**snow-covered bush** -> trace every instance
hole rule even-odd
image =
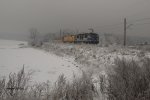
[[[6,94],[4,94],[5,90],[5,79],[3,77],[0,81],[0,100],[3,100],[3,96]]]
[[[0,100],[93,100],[93,99],[97,94],[96,89],[93,83],[91,76],[91,74],[88,74],[83,72],[82,77],[78,78],[74,77],[72,81],[72,82],[67,82],[64,75],[60,75],[58,79],[55,84],[50,84],[50,82],[48,81],[44,83],[42,83],[28,84],[29,81],[26,74],[24,73],[24,69],[21,70],[21,71],[16,74],[10,74],[9,79],[8,81],[4,80],[6,79],[0,80]]]
[[[99,76],[98,81],[94,80],[95,76],[93,76],[93,73],[83,72],[81,76],[82,77],[76,77],[74,74],[74,78],[70,82],[67,81],[64,75],[60,75],[58,79],[55,84],[50,84],[50,82],[32,84],[28,85],[29,79],[28,74],[25,73],[23,69],[16,74],[10,74],[8,82],[4,79],[0,80],[0,100],[149,100],[150,98],[150,60],[149,58],[145,58],[140,62],[143,62],[139,64],[139,62],[132,60],[131,61],[124,59],[119,59],[119,58],[115,60],[115,65],[111,66],[111,67],[107,72],[109,73],[102,74]],[[103,96],[104,98],[101,97]]]
[[[77,78],[74,77],[73,81],[70,83],[69,83],[66,81],[64,76],[62,74],[58,79],[58,81],[57,81],[55,86],[52,92],[52,100],[93,100],[93,99],[97,94],[97,92],[91,77],[91,75],[89,75],[83,72],[82,77],[77,79]]]
[[[107,80],[107,82],[103,81],[104,84],[101,85],[101,87],[105,87],[105,92],[103,93],[107,94],[108,98],[106,99],[111,100],[150,100],[150,60],[149,58],[145,58],[142,63],[142,65],[138,64],[136,61],[132,60],[133,61],[128,61],[125,59],[116,59],[115,66],[114,65],[111,72],[109,71],[107,78],[102,78],[105,80]]]
[[[23,98],[25,98],[28,87],[29,84],[28,84],[30,77],[30,75],[25,73],[24,70],[24,68],[23,68],[17,73],[10,73],[8,81],[4,79],[0,80],[0,100],[23,100]]]

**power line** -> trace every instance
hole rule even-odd
[[[150,22],[150,17],[147,17],[148,18],[135,19],[137,20],[130,21],[130,23],[134,23],[138,22],[145,21],[149,20]]]
[[[133,26],[145,25],[150,25],[150,23],[140,23],[136,24],[133,24]]]
[[[150,24],[150,23],[143,23],[139,24],[135,24],[138,25],[143,25]]]
[[[148,23],[144,23],[141,21],[145,21],[149,20],[150,22],[150,18],[143,18],[139,19],[132,21],[132,23],[127,26],[131,26],[129,25],[134,26],[143,25],[150,24],[148,21]],[[139,22],[140,22],[140,23],[139,24]],[[141,22],[142,22],[142,23],[141,24]]]
[[[127,27],[131,26],[134,26],[135,24],[135,23],[148,20],[150,21],[150,17],[146,17],[148,18],[142,18],[130,21],[126,24],[129,26]],[[123,25],[123,23],[117,23],[119,24],[106,25],[102,26],[104,27],[104,26],[108,28],[104,28],[101,30],[112,30],[116,29],[120,27],[120,25]],[[129,23],[131,23],[131,24],[127,24]],[[144,23],[147,24],[149,23]],[[107,27],[110,26],[112,27]]]
[[[99,28],[102,30],[112,30],[120,28],[121,25],[123,25],[123,23],[119,23],[119,24],[105,25],[105,28]],[[112,27],[107,27],[107,26],[111,26]]]
[[[122,22],[120,23],[108,25],[100,26],[101,27],[113,26],[117,26],[123,24]]]

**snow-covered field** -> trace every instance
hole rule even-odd
[[[52,82],[55,82],[59,75],[64,74],[68,79],[68,80],[72,78],[73,74],[78,74],[80,71],[79,66],[74,60],[72,57],[61,57],[56,55],[49,52],[45,52],[45,51],[32,48],[28,47],[26,42],[19,41],[5,40],[0,40],[0,77],[4,77],[2,76],[8,77],[9,74],[14,72],[18,72],[24,66],[26,72],[32,72],[32,82],[44,82],[48,80]]]
[[[143,59],[143,57],[150,57],[150,53],[148,52],[137,50],[138,49],[125,48],[117,46],[103,47],[99,47],[98,45],[74,44],[53,43],[47,43],[43,45],[42,49],[28,47],[26,42],[17,41],[5,40],[0,40],[0,76],[7,76],[8,78],[9,73],[19,71],[24,65],[26,73],[27,72],[32,72],[32,81],[35,82],[44,82],[48,80],[52,82],[55,82],[59,75],[64,74],[68,79],[72,79],[73,74],[79,75],[77,74],[81,73],[81,69],[87,71],[91,71],[95,73],[93,74],[105,73],[106,69],[110,66],[114,65],[114,59],[118,57],[121,58],[123,57],[128,59],[126,60],[131,60],[133,59],[139,61]]]
[[[91,71],[95,73],[93,74],[100,73],[105,73],[106,70],[113,65],[116,58],[126,58],[128,60],[132,60],[132,59],[140,62],[145,57],[150,57],[150,53],[145,51],[142,51],[137,49],[133,49],[129,47],[113,46],[106,47],[102,47],[98,45],[79,44],[73,44],[65,43],[67,44],[61,43],[48,43],[43,46],[43,48],[47,51],[52,52],[57,55],[62,56],[62,57],[67,55],[75,57],[75,61],[80,64],[83,65],[82,70]]]

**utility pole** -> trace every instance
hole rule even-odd
[[[126,18],[124,18],[124,46],[126,46],[126,33],[127,25]]]
[[[61,37],[62,32],[60,28],[60,39],[62,39],[62,35]]]

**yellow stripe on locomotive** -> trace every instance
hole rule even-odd
[[[75,35],[68,35],[63,37],[63,42],[67,42],[71,43],[75,42]]]

